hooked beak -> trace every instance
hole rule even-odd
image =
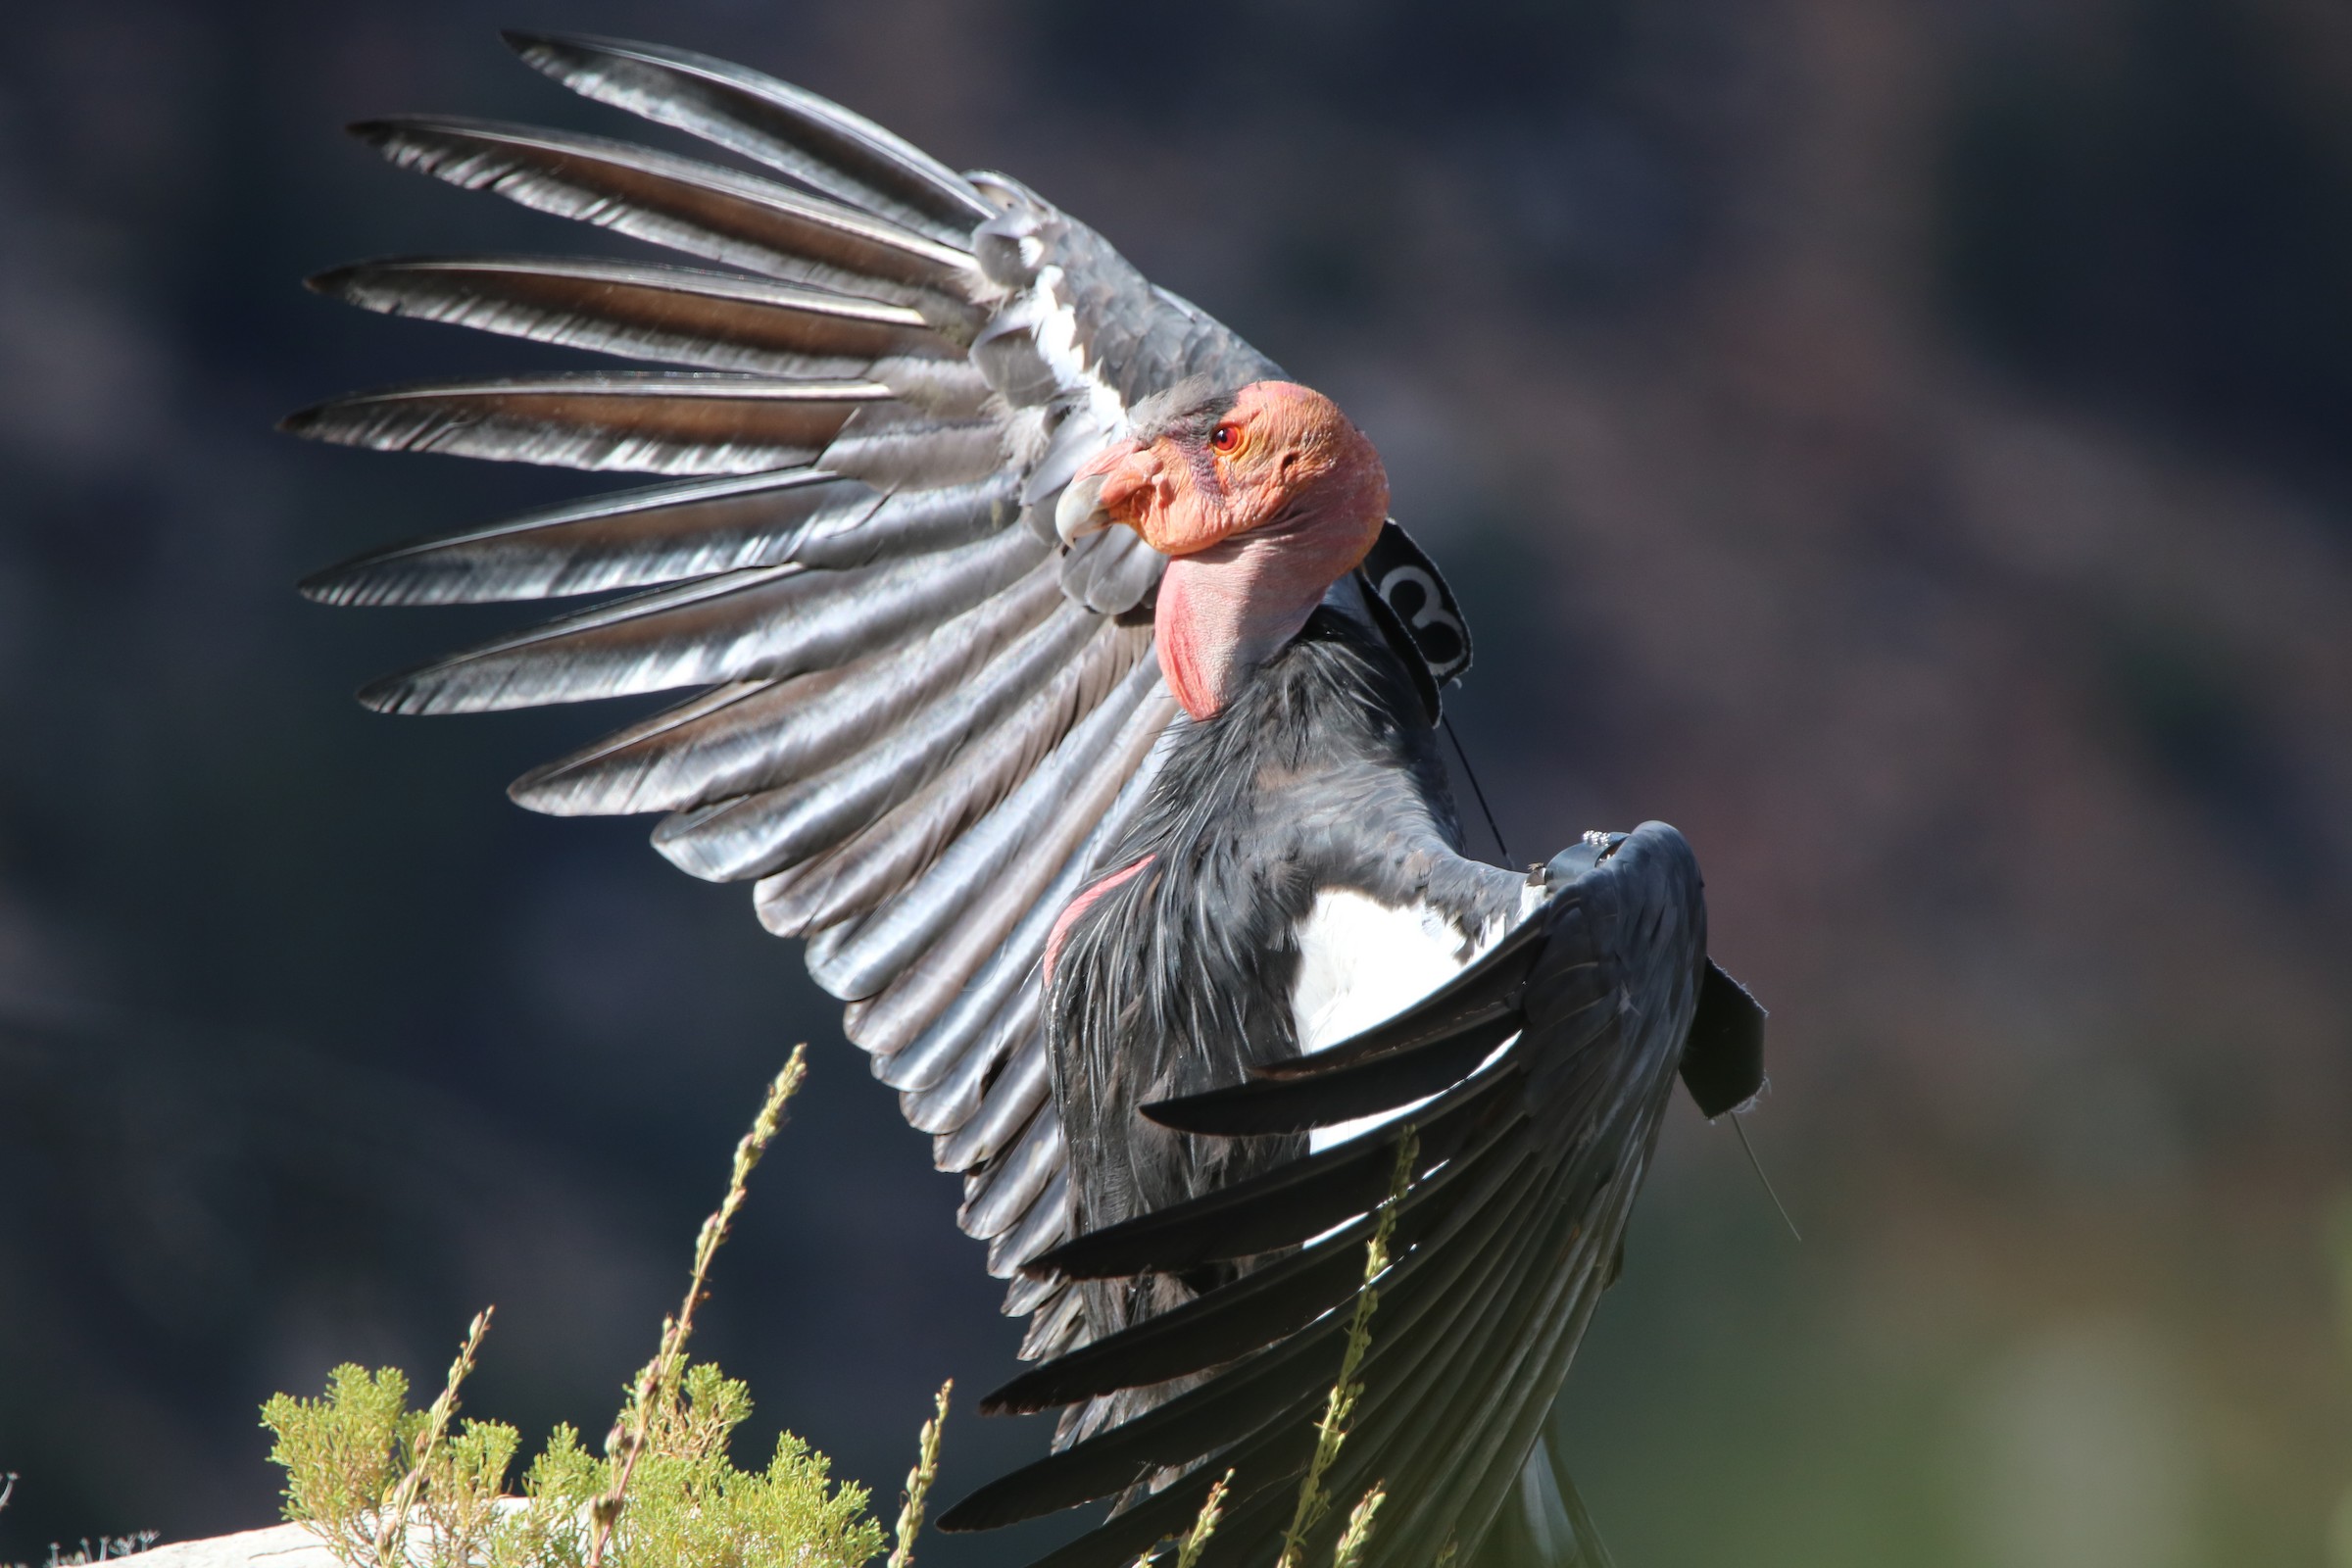
[[[1123,439],[1103,448],[1084,463],[1062,492],[1055,509],[1056,532],[1065,547],[1113,525],[1134,525],[1134,509],[1152,487],[1160,467],[1156,459],[1132,439]]]
[[[1101,499],[1108,473],[1099,471],[1085,473],[1071,480],[1062,492],[1055,509],[1056,531],[1064,546],[1073,545],[1083,537],[1102,531],[1116,522]]]

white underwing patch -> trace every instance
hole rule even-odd
[[[1350,888],[1323,888],[1298,930],[1299,961],[1292,992],[1293,1018],[1300,1053],[1309,1054],[1343,1042],[1392,1017],[1447,982],[1502,936],[1510,922],[1498,921],[1468,944],[1450,918],[1427,905],[1393,907]],[[1408,1113],[1426,1101],[1311,1132],[1310,1147],[1318,1152]]]

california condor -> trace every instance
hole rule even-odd
[[[1090,229],[1004,174],[957,174],[875,124],[792,85],[696,53],[583,37],[513,35],[522,59],[578,93],[708,139],[762,173],[583,135],[453,119],[396,119],[354,127],[396,164],[675,251],[704,264],[508,258],[387,260],[326,272],[313,286],[351,303],[662,367],[375,392],[293,415],[288,429],[330,442],[655,475],[659,482],[356,559],[303,585],[332,605],[437,605],[606,595],[584,609],[368,686],[361,700],[390,713],[466,713],[686,689],[687,700],[515,781],[514,801],[550,814],[662,812],[655,847],[698,877],[752,881],[758,914],[848,1006],[845,1029],[966,1190],[960,1218],[1030,1325],[1022,1354],[1042,1364],[986,1401],[996,1410],[1061,1410],[1054,1452],[952,1508],[945,1528],[984,1528],[1111,1496],[1112,1516],[1046,1560],[1057,1568],[1117,1568],[1187,1526],[1214,1477],[1234,1473],[1211,1562],[1270,1561],[1335,1373],[1373,1212],[1406,1166],[1358,1407],[1327,1484],[1343,1500],[1387,1484],[1370,1563],[1592,1561],[1600,1550],[1541,1433],[1619,1250],[1678,1069],[1709,1116],[1747,1101],[1761,1082],[1761,1010],[1709,960],[1698,868],[1672,827],[1590,835],[1531,872],[1469,858],[1434,733],[1442,688],[1469,665],[1470,637],[1437,570],[1393,521],[1380,456],[1349,418],[1196,307],[1148,281]]]

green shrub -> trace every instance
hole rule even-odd
[[[859,1568],[884,1548],[883,1531],[867,1514],[867,1494],[856,1485],[830,1483],[828,1460],[789,1433],[781,1435],[765,1468],[739,1471],[729,1456],[729,1438],[752,1411],[747,1386],[706,1363],[690,1367],[657,1413],[605,1559],[613,1568]],[[613,1459],[589,1454],[570,1427],[559,1427],[524,1478],[524,1503],[504,1521],[488,1559],[494,1568],[580,1568],[593,1542],[586,1524],[614,1485]]]
[[[263,1408],[262,1421],[276,1437],[270,1458],[286,1470],[286,1516],[313,1529],[340,1560],[360,1568],[397,1568],[409,1562],[457,1565],[479,1561],[497,1521],[497,1500],[518,1439],[514,1428],[499,1423],[467,1422],[453,1435],[436,1439],[428,1430],[433,1412],[409,1410],[407,1378],[396,1368],[370,1373],[353,1363],[332,1370],[324,1396],[312,1400],[277,1394]],[[424,1540],[412,1541],[412,1524],[423,1525]]]
[[[804,1048],[797,1048],[735,1153],[729,1192],[699,1233],[688,1292],[610,1432],[601,1456],[585,1448],[575,1428],[560,1425],[524,1474],[520,1497],[502,1495],[518,1436],[504,1423],[455,1420],[459,1393],[490,1325],[490,1309],[477,1316],[431,1407],[412,1411],[407,1379],[399,1370],[337,1366],[318,1399],[275,1395],[261,1412],[275,1441],[270,1457],[286,1471],[285,1518],[310,1528],[347,1568],[864,1568],[886,1544],[863,1487],[831,1481],[828,1459],[786,1432],[763,1470],[736,1469],[729,1442],[753,1409],[747,1386],[709,1364],[691,1364],[684,1351],[711,1261],[746,1195],[750,1173],[780,1127],[784,1106],[804,1076]],[[1396,1214],[1415,1154],[1409,1136],[1399,1153],[1393,1189],[1368,1245],[1364,1285],[1353,1305],[1345,1356],[1281,1552],[1280,1568],[1299,1568],[1304,1540],[1334,1504],[1323,1482],[1346,1438]],[[886,1568],[910,1568],[949,1402],[950,1384],[921,1432]],[[1145,1555],[1192,1568],[1219,1523],[1225,1481],[1213,1487],[1186,1538]],[[1355,1503],[1334,1551],[1334,1568],[1357,1568],[1385,1493],[1377,1483]]]
[[[399,1370],[339,1366],[318,1399],[277,1395],[263,1407],[262,1420],[276,1438],[270,1457],[286,1471],[285,1517],[309,1527],[348,1568],[859,1568],[881,1553],[886,1541],[861,1487],[831,1482],[827,1458],[785,1433],[764,1468],[741,1471],[730,1456],[730,1439],[753,1410],[748,1389],[710,1364],[691,1364],[684,1351],[712,1259],[744,1199],[750,1173],[781,1125],[783,1108],[804,1075],[804,1052],[797,1048],[735,1154],[728,1194],[699,1233],[686,1299],[664,1326],[658,1353],[637,1377],[601,1455],[589,1452],[572,1427],[559,1427],[525,1474],[519,1498],[501,1495],[518,1444],[515,1429],[498,1422],[454,1422],[460,1387],[471,1370],[492,1314],[477,1316],[439,1396],[426,1411],[410,1409],[408,1381]],[[921,1460],[912,1474],[893,1568],[906,1568],[937,1453],[937,1420],[924,1428]]]

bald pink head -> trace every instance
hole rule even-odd
[[[1057,517],[1067,538],[1110,522],[1134,527],[1152,547],[1172,558],[1160,586],[1154,616],[1159,660],[1172,692],[1196,719],[1215,713],[1242,679],[1296,635],[1330,586],[1363,561],[1388,515],[1386,472],[1370,441],[1322,394],[1293,383],[1261,380],[1228,396],[1202,394],[1137,406],[1133,434],[1087,463],[1070,485]]]

